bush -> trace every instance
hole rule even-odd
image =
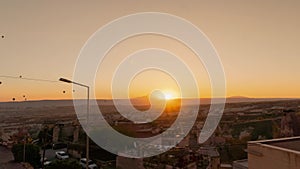
[[[81,167],[79,163],[77,162],[79,161],[73,160],[56,160],[52,162],[49,166],[45,167],[45,169],[81,169]]]
[[[27,162],[31,164],[33,166],[38,166],[40,162],[40,150],[38,146],[31,144],[26,144],[25,147],[25,162]],[[12,152],[14,156],[15,161],[18,162],[22,162],[23,160],[23,156],[24,144],[14,144],[12,148]]]

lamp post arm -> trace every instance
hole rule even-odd
[[[86,169],[89,169],[89,164],[88,166],[89,158],[89,135],[88,137],[89,131],[89,114],[90,98],[90,87],[87,85],[82,84],[77,82],[75,82],[71,80],[63,78],[61,78],[58,80],[66,83],[70,83],[80,86],[85,87],[87,90],[87,111],[86,128]]]
[[[75,82],[72,81],[72,83],[80,86],[88,88],[89,91],[89,86],[79,83]]]

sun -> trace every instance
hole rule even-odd
[[[173,94],[168,92],[164,92],[164,94],[165,100],[169,100],[174,99],[174,95]]]
[[[151,92],[150,96],[152,97],[152,96],[156,99],[160,100],[164,100],[168,101],[171,100],[176,99],[178,98],[178,94],[176,92],[168,90],[167,91],[165,90],[155,90]]]

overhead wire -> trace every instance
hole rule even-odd
[[[43,82],[47,82],[56,83],[60,81],[56,80],[45,79],[35,78],[31,78],[20,76],[12,76],[4,75],[0,75],[0,78],[8,78],[12,79],[27,80],[34,81]]]

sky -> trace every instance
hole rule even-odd
[[[28,100],[51,99],[72,99],[72,86],[56,81],[61,77],[72,79],[77,58],[81,49],[90,36],[102,26],[120,17],[141,12],[159,12],[172,14],[190,21],[206,34],[216,49],[223,64],[227,87],[227,96],[242,96],[262,98],[279,98],[290,97],[295,98],[300,96],[300,81],[299,77],[300,69],[300,2],[296,0],[288,0],[240,1],[236,0],[212,1],[153,0],[149,1],[132,0],[82,1],[44,1],[0,0],[0,35],[6,36],[0,39],[0,97],[0,101],[10,101],[13,97],[17,100],[23,100],[25,95]],[[199,85],[200,97],[211,97],[211,89],[207,72],[202,64],[191,51],[179,42],[169,38],[156,35],[144,35],[130,38],[114,47],[106,56],[104,61],[100,64],[95,81],[95,95],[99,98],[111,98],[111,79],[113,72],[123,57],[139,49],[155,47],[171,51],[179,56],[190,67]],[[146,95],[154,89],[158,88],[178,96],[179,87],[174,79],[161,71],[153,70],[143,72],[137,75],[132,81],[129,88],[130,97],[137,97]],[[20,77],[46,79],[52,82],[32,81],[19,78],[14,79],[2,77],[7,76]],[[190,97],[196,97],[195,92],[191,90]]]

